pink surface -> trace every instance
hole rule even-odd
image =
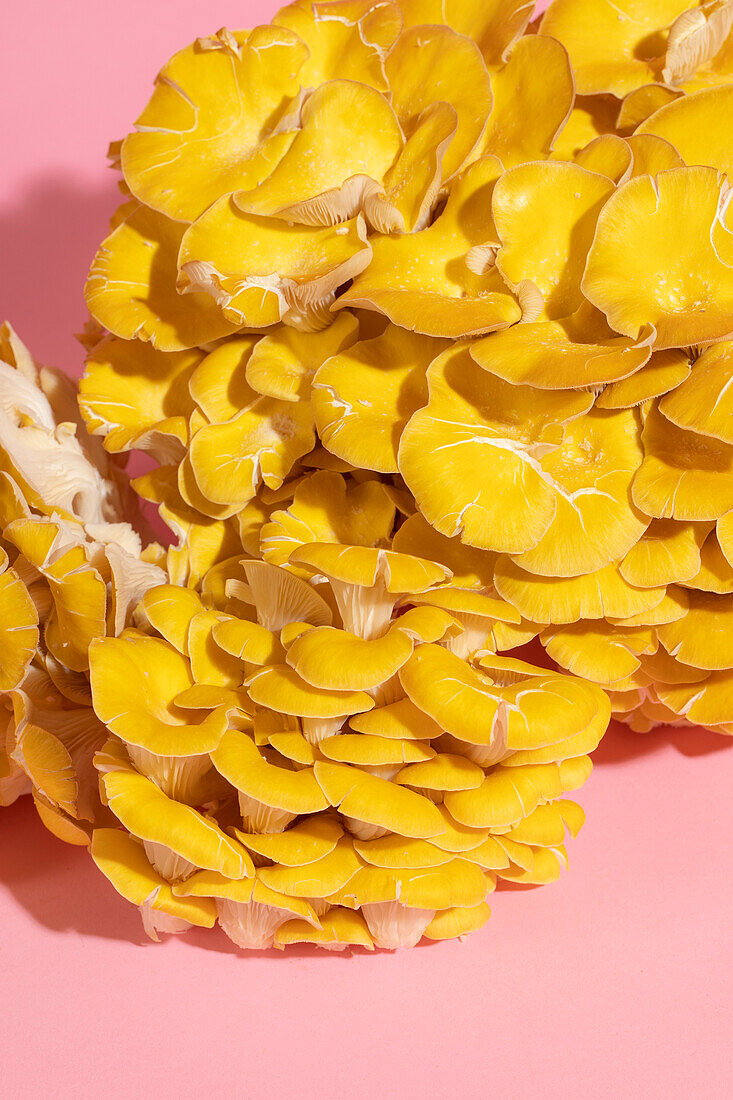
[[[421,946],[411,952],[343,957],[312,952],[239,954],[218,931],[144,947],[137,914],[117,897],[82,851],[66,848],[43,831],[27,801],[0,812],[0,1096],[57,1100],[142,1097],[347,1098],[550,1098],[723,1097],[733,1093],[729,1021],[732,978],[730,868],[733,744],[705,733],[663,732],[642,736],[614,728],[597,754],[597,769],[582,797],[589,823],[571,849],[572,871],[553,887],[499,891],[488,928],[464,942]],[[81,288],[89,260],[115,202],[114,178],[103,162],[108,139],[121,135],[145,102],[154,73],[172,50],[221,25],[240,26],[269,16],[275,4],[146,0],[112,6],[85,0],[27,0],[5,13],[0,86],[3,168],[0,186],[0,312],[10,317],[40,357],[78,371],[82,358],[70,334],[84,322]]]

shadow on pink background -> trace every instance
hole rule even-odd
[[[0,1097],[93,1100],[105,1098],[234,1096],[250,1100],[400,1098],[651,1098],[728,1097],[733,1091],[730,1038],[731,943],[730,840],[733,830],[733,743],[701,731],[666,730],[642,736],[615,725],[596,754],[596,771],[580,797],[589,821],[570,849],[572,871],[553,887],[501,889],[492,902],[494,915],[485,930],[461,943],[424,945],[411,952],[337,956],[311,950],[241,954],[217,931],[197,931],[157,946],[145,942],[137,915],[98,874],[85,851],[67,848],[44,831],[27,799],[0,813]],[[83,355],[73,336],[86,319],[81,293],[87,268],[117,201],[115,177],[105,166],[106,142],[124,132],[145,102],[156,70],[173,49],[224,24],[235,27],[268,18],[276,6],[266,2],[216,3],[205,10],[192,1],[134,0],[118,8],[74,0],[61,7],[30,0],[6,16],[0,83],[3,171],[0,181],[0,309],[42,360],[79,374]]]

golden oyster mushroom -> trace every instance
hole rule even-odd
[[[725,223],[729,184],[713,167],[686,167],[667,170],[654,177],[645,175],[628,180],[609,198],[600,214],[595,238],[589,253],[581,288],[587,299],[606,314],[610,325],[617,331],[637,339],[646,324],[656,329],[656,348],[677,348],[724,339],[733,332],[733,233]],[[649,279],[650,266],[656,274]]]

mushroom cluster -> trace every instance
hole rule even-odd
[[[32,793],[40,817],[52,833],[71,844],[88,845],[93,827],[105,821],[93,759],[108,734],[92,707],[89,679],[89,649],[94,639],[122,633],[144,592],[167,578],[158,561],[164,551],[154,543],[143,549],[140,535],[128,520],[136,514],[134,497],[123,473],[97,441],[88,435],[79,416],[74,383],[60,371],[37,365],[10,326],[0,326],[0,806],[9,805],[24,793]]]
[[[148,469],[132,483],[174,533],[167,552],[133,550],[148,571],[113,623],[86,636],[80,678],[90,686],[96,742],[83,767],[99,771],[100,795],[90,846],[96,865],[141,912],[150,936],[219,923],[238,946],[393,947],[466,934],[484,924],[496,878],[539,884],[557,877],[583,812],[564,795],[582,786],[612,711],[640,731],[668,721],[733,733],[733,225],[729,225],[733,147],[733,0],[554,1],[538,23],[530,0],[293,0],[265,26],[201,38],[168,61],[133,132],[110,148],[124,198],[86,281],[88,358],[78,401],[88,431],[116,463],[144,451]]]

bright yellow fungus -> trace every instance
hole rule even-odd
[[[59,372],[37,366],[9,326],[0,327],[0,805],[30,790],[46,827],[67,842],[89,846],[100,871],[136,907],[151,937],[218,922],[237,947],[392,948],[465,935],[484,925],[497,879],[536,885],[558,878],[584,813],[565,796],[583,785],[612,712],[639,732],[667,722],[733,733],[733,230],[730,223],[733,5],[729,0],[553,0],[538,24],[526,0],[295,0],[254,31],[220,30],[179,51],[161,70],[148,106],[114,153],[126,198],[93,262],[87,285],[86,371],[78,393]],[[172,532],[171,546],[146,545],[123,464],[129,451],[145,451],[147,468],[133,485]]]

